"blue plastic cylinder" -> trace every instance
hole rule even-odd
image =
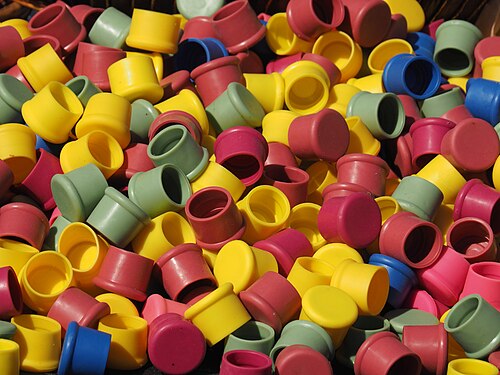
[[[58,375],[100,375],[104,374],[105,370],[111,343],[111,335],[97,330],[85,327],[81,327],[74,321],[69,324],[65,337],[61,353],[58,371]]]
[[[394,308],[399,308],[403,303],[410,292],[418,283],[417,277],[410,267],[396,259],[382,254],[372,254],[369,259],[369,264],[377,266],[381,266],[387,269],[389,276],[389,281],[390,285],[387,303]]]
[[[406,40],[412,45],[415,55],[419,56],[423,56],[433,60],[434,51],[435,47],[435,40],[429,35],[425,33],[421,32],[413,32],[407,34]]]
[[[175,58],[177,70],[186,70],[190,72],[199,66],[205,63],[221,57],[228,56],[228,52],[222,42],[215,38],[189,38],[180,43],[178,47],[178,51]]]
[[[398,54],[388,61],[384,69],[382,77],[385,88],[388,92],[392,92],[396,94],[401,94],[408,95],[418,100],[422,100],[432,96],[437,92],[441,84],[441,74],[439,68],[432,59],[422,56],[418,56],[410,54]]]
[[[500,82],[498,82],[481,78],[472,78],[467,81],[466,90],[465,105],[474,117],[480,118],[488,122],[493,126],[494,126],[500,122]]]

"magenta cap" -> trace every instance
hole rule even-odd
[[[399,13],[391,14],[391,21],[389,29],[384,39],[385,40],[398,38],[399,39],[406,39],[408,31],[408,23],[406,19],[403,15]]]
[[[289,281],[281,275],[275,272],[267,272],[250,286],[245,290],[240,292],[239,297],[247,310],[256,321],[262,322],[272,327],[277,335],[285,325],[297,316],[299,310],[301,305],[301,298],[297,291]]]
[[[292,208],[298,204],[305,202],[307,198],[309,178],[308,173],[298,167],[278,165],[266,165],[264,168],[264,174],[260,180],[260,184],[271,185],[281,190],[287,197]]]
[[[490,36],[484,38],[477,43],[474,48],[475,66],[474,64],[473,77],[476,78],[480,78],[482,75],[482,62],[487,58],[493,56],[500,56],[500,36]]]
[[[0,207],[0,237],[10,237],[28,244],[40,250],[47,235],[49,230],[49,226],[48,219],[42,211],[36,207],[30,204],[22,202],[13,202]]]
[[[99,273],[93,280],[94,284],[99,287],[106,290],[140,302],[146,300],[146,290],[148,286],[154,263],[151,259],[141,256],[130,251],[124,250],[114,246],[110,246],[101,266]]]
[[[500,263],[496,262],[480,262],[470,266],[460,298],[463,298],[468,295],[473,294],[478,294],[480,295],[498,310],[500,310]]]
[[[163,98],[160,100],[165,100],[174,96],[184,89],[189,90],[198,95],[198,93],[194,85],[191,81],[190,77],[190,73],[186,70],[179,70],[163,78],[160,82],[160,86],[163,88],[164,92]]]
[[[410,133],[413,145],[412,154],[412,163],[417,166],[418,169],[422,168],[437,155],[441,153],[441,143],[446,134],[455,127],[455,123],[445,119],[433,117],[416,120],[410,128]]]
[[[7,194],[14,181],[14,176],[11,169],[8,164],[4,161],[0,159],[0,203]]]
[[[478,118],[468,118],[460,122],[443,136],[441,146],[441,154],[451,162],[457,168],[469,172],[482,172],[493,166],[500,153],[500,144],[495,129],[487,122]]]
[[[26,194],[40,203],[45,211],[53,209],[56,205],[52,194],[51,185],[52,177],[57,174],[63,174],[59,159],[55,156],[41,148],[37,162],[29,174],[21,183],[18,188],[21,192]]]
[[[444,328],[444,324],[441,323],[437,325],[421,325],[417,326],[407,325],[403,327],[403,334],[402,343],[412,351],[418,355],[422,363],[422,369],[429,374],[442,375],[446,374],[448,358],[448,339],[446,330]]]
[[[433,223],[423,219],[410,212],[400,212],[393,215],[387,219],[380,230],[379,243],[380,253],[386,255],[390,256],[412,267],[417,269],[429,267],[436,262],[443,248],[443,237],[438,227]]]
[[[155,166],[147,154],[147,145],[142,143],[131,143],[123,150],[124,162],[116,172],[111,176],[110,181],[127,184],[128,182],[133,175],[139,172],[145,172],[154,168]]]
[[[217,97],[225,91],[231,82],[238,82],[245,86],[245,81],[240,66],[240,61],[238,57],[234,56],[225,56],[204,63],[200,65],[191,72],[191,77],[194,81],[196,85],[196,89],[205,107],[212,103]]]
[[[349,143],[350,135],[347,123],[339,112],[326,108],[316,113],[307,115],[299,116],[291,122],[288,133],[288,137],[290,148],[297,157],[308,160],[316,160],[320,159],[331,162],[335,162],[346,153]]]
[[[202,250],[198,245],[190,243],[185,243],[174,247],[161,256],[157,262],[161,270],[163,285],[170,298],[176,301],[185,301],[187,295],[195,289],[201,286],[212,286],[215,288],[217,285],[216,281],[202,254]]]
[[[464,104],[463,104],[453,108],[446,112],[442,115],[439,117],[448,120],[455,123],[456,124],[462,121],[463,120],[468,119],[474,117],[467,108]]]
[[[147,321],[149,326],[157,317],[168,313],[177,314],[180,316],[184,316],[184,312],[187,310],[188,306],[185,304],[168,299],[158,294],[153,294],[148,296],[141,312],[141,316]]]
[[[165,128],[171,125],[178,124],[182,125],[187,128],[187,129],[195,141],[199,144],[201,144],[202,132],[201,126],[196,118],[190,114],[186,112],[178,110],[173,110],[162,113],[154,119],[150,126],[148,133],[149,142],[153,139],[155,135]]]
[[[3,72],[15,65],[18,59],[25,56],[25,50],[24,46],[23,41],[17,30],[11,26],[5,26],[0,29],[0,52],[1,56],[0,63],[0,72]]]
[[[271,359],[268,355],[256,351],[246,350],[235,350],[226,352],[223,356],[219,375],[272,375],[273,372],[272,367],[273,363]]]
[[[285,166],[298,167],[298,163],[297,160],[292,152],[289,147],[281,143],[277,142],[269,142],[268,145],[268,155],[265,162],[265,166],[275,164]]]
[[[377,204],[371,195],[367,193],[355,192],[345,197],[336,197],[326,200],[323,204],[318,215],[318,228],[322,236],[329,242],[341,242],[358,249],[366,247],[376,239],[380,231],[382,220],[380,210]]]
[[[406,133],[406,134],[397,138],[396,145],[397,149],[396,154],[394,159],[394,163],[399,169],[403,177],[412,175],[418,171],[417,167],[413,163],[413,141],[410,133]]]
[[[459,192],[455,200],[453,216],[453,220],[457,221],[459,219],[465,217],[476,217],[485,221],[490,225],[493,232],[496,235],[500,233],[500,192],[485,184],[480,179],[471,179],[465,184]]]
[[[248,126],[234,126],[223,131],[218,136],[214,144],[214,153],[216,162],[227,169],[242,181],[245,186],[250,186],[257,182],[262,176],[264,172],[264,163],[268,155],[268,146],[267,142],[260,132]]]
[[[294,33],[301,39],[308,41],[313,41],[318,38],[321,34],[334,29],[341,24],[344,19],[345,13],[344,3],[340,0],[289,0],[286,11],[288,24]]]
[[[346,182],[336,182],[326,186],[322,193],[323,201],[325,201],[332,198],[339,197],[339,198],[348,196],[355,192],[360,192],[364,193],[371,194],[366,188],[358,184]]]
[[[329,360],[321,353],[308,346],[302,345],[290,345],[282,350],[278,355],[275,361],[275,375],[311,374],[320,375],[333,375],[333,370]]]
[[[89,32],[98,18],[104,10],[103,8],[99,8],[95,7],[85,4],[79,4],[73,6],[69,8],[69,10],[76,20],[85,27],[86,31]]]
[[[110,314],[111,310],[107,303],[98,301],[93,297],[78,288],[72,287],[67,289],[62,293],[58,297],[48,312],[47,316],[57,321],[61,324],[63,337],[69,325],[73,321],[77,322],[79,326],[82,326],[97,329],[98,323],[101,318]]]
[[[264,66],[262,60],[257,53],[251,50],[240,52],[236,55],[240,61],[240,68],[243,73],[255,73],[259,74],[264,73]]]
[[[397,335],[391,332],[379,332],[366,339],[360,347],[356,355],[356,360],[354,364],[354,370],[356,375],[383,375],[396,374],[417,375],[421,374],[422,365],[419,356],[401,343]]]
[[[304,52],[299,52],[293,55],[281,56],[277,56],[277,58],[267,63],[266,68],[266,73],[269,74],[274,73],[272,72],[282,73],[285,68],[295,62],[299,61],[303,58]]]
[[[405,124],[405,128],[406,132],[414,122],[421,119],[422,117],[420,110],[416,101],[414,98],[408,95],[398,94],[398,97],[403,107],[406,119]]]
[[[213,26],[213,22],[211,17],[201,16],[197,16],[192,18],[191,18],[185,23],[182,36],[178,43],[180,43],[187,39],[194,38],[200,38],[198,39],[207,38],[217,38],[217,36]]]
[[[448,246],[444,246],[441,254],[434,264],[424,269],[416,270],[416,274],[420,284],[433,298],[447,306],[453,306],[458,300],[466,279],[470,264],[463,256]]]
[[[190,373],[200,365],[205,357],[206,349],[206,344],[204,336],[201,332],[195,325],[176,314],[167,313],[156,318],[149,326],[148,341],[148,353],[151,363],[159,370],[167,374],[185,374]]]
[[[385,195],[385,188],[386,182],[389,172],[389,167],[383,159],[374,155],[355,153],[342,156],[336,163],[337,171],[337,182],[342,183],[350,183],[359,185],[363,187],[375,196],[381,196]]]
[[[424,311],[438,318],[450,307],[443,306],[445,307],[441,314],[436,302],[428,292],[424,290],[420,289],[413,289],[408,295],[403,303],[402,307],[409,309]]]
[[[297,258],[305,256],[312,256],[314,252],[311,244],[305,235],[301,232],[292,228],[286,228],[262,240],[258,241],[253,244],[254,247],[270,252],[275,257],[278,264],[279,272],[282,276],[287,276]]]
[[[224,245],[230,241],[239,239],[243,236],[246,226],[242,214],[238,209],[229,191],[220,187],[210,186],[194,193],[186,202],[185,211],[186,216],[194,232],[198,245],[203,248],[208,250],[215,251],[220,250]]]
[[[247,0],[236,0],[225,5],[212,15],[212,24],[218,39],[225,45],[229,53],[234,54],[246,50],[255,45],[265,36],[266,28],[259,20],[255,12]]]
[[[17,275],[12,267],[8,266],[4,267],[0,267],[0,299],[2,302],[0,305],[0,320],[9,320],[13,317],[21,314],[23,309],[23,300],[20,286]]]

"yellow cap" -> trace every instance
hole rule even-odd
[[[372,155],[376,155],[380,152],[381,144],[379,140],[375,138],[372,134],[368,129],[359,116],[352,116],[346,118],[346,122],[348,126],[350,134],[349,145],[346,154],[355,153],[360,153]]]
[[[493,184],[496,190],[500,191],[500,155],[495,162],[494,166],[493,167],[492,176]]]
[[[461,88],[465,94],[467,90],[467,83],[470,77],[466,76],[467,77],[450,77],[446,80],[448,80],[448,83],[455,85]]]
[[[233,291],[233,287],[231,283],[224,283],[215,290],[194,304],[185,311],[184,317],[189,320],[200,329],[206,339],[208,344],[212,346],[219,342],[251,319],[251,317],[238,297]]]
[[[114,293],[105,293],[98,295],[94,298],[100,302],[104,302],[108,304],[110,308],[110,314],[117,314],[135,316],[139,316],[139,313],[136,307],[132,301],[125,297]]]
[[[462,358],[460,359],[455,359],[448,363],[447,374],[450,375],[468,375],[472,374],[477,375],[499,375],[499,369],[494,365],[488,362],[482,360],[469,358]]]
[[[382,196],[375,198],[375,202],[376,202],[380,210],[382,218],[382,224],[390,217],[395,214],[402,210],[397,200],[390,196]]]
[[[310,52],[314,43],[308,42],[299,38],[291,29],[288,23],[286,13],[280,12],[271,16],[268,21],[266,27],[266,41],[271,50],[276,54],[281,56],[286,55],[293,55],[300,52]]]
[[[6,20],[4,22],[0,23],[0,27],[7,26],[11,26],[15,28],[16,28],[22,39],[25,39],[31,36],[32,34],[29,30],[28,25],[28,21],[24,19],[17,18],[14,18]]]
[[[125,315],[117,313],[113,313],[104,317],[99,321],[98,328],[99,331],[107,333],[111,335],[111,344],[107,364],[107,368],[118,370],[132,370],[137,369],[145,365],[148,360],[146,351],[147,347],[148,324],[146,320],[137,316]]]
[[[3,124],[0,127],[0,159],[6,162],[13,173],[14,177],[14,184],[18,184],[24,180],[27,175],[31,172],[37,161],[36,150],[36,136],[32,129],[21,124],[13,123]]]
[[[346,244],[342,243],[328,243],[320,248],[314,253],[313,258],[322,260],[326,262],[335,268],[346,259],[351,259],[359,263],[363,263],[363,259],[359,252],[355,249]]]
[[[247,243],[252,244],[260,240],[266,239],[271,235],[286,227],[291,212],[289,200],[283,192],[274,186],[266,185],[260,185],[251,189],[249,193],[241,200],[237,202],[237,206],[244,218],[246,224],[246,228],[242,238]]]
[[[322,193],[325,188],[329,185],[333,183],[337,182],[337,171],[335,165],[325,161],[317,161],[308,167],[306,170],[309,176],[309,179],[307,191],[307,201],[321,205],[323,202]]]
[[[423,9],[419,2],[415,0],[384,0],[389,6],[392,14],[400,14],[404,16],[407,22],[407,28],[408,32],[415,32],[420,31],[423,27],[425,23],[425,14]]]
[[[162,54],[157,52],[146,53],[146,52],[131,51],[127,51],[126,54],[127,57],[140,55],[141,56],[147,56],[151,58],[153,62],[154,68],[159,82],[163,79],[164,69],[164,63]]]
[[[385,90],[382,79],[382,73],[375,73],[359,78],[350,78],[346,83],[352,85],[363,91],[374,93],[384,93]]]
[[[321,206],[314,203],[304,202],[293,207],[291,213],[289,221],[289,227],[298,230],[304,234],[312,245],[314,251],[325,245],[327,241],[323,237],[319,231],[317,223],[317,219]]]
[[[246,289],[264,274],[269,271],[278,272],[277,262],[273,255],[266,251],[252,247],[243,241],[239,240],[234,240],[229,242],[221,248],[217,255],[213,269],[214,275],[219,285],[230,282],[233,286],[233,291],[237,294]]]
[[[438,226],[443,236],[444,245],[448,244],[447,243],[446,234],[449,228],[454,222],[453,218],[454,204],[441,204],[438,208],[432,222]]]
[[[246,84],[246,88],[252,93],[262,106],[266,114],[267,113],[283,109],[284,103],[284,81],[282,77],[279,73],[274,72],[270,74],[247,73],[243,74]]]
[[[55,320],[45,316],[28,314],[24,314],[12,318],[10,322],[16,326],[16,331],[12,339],[19,345],[20,355],[20,367],[22,371],[39,372],[51,372],[57,370],[61,351],[61,325]]]
[[[18,344],[14,341],[0,338],[0,373],[4,375],[19,375],[20,367],[20,349]]]
[[[21,271],[24,266],[32,256],[39,253],[39,250],[29,245],[13,240],[5,238],[0,238],[0,267],[11,266],[14,270],[19,280],[21,275]]]
[[[202,248],[202,253],[205,260],[210,268],[211,269],[213,270],[215,264],[216,258],[217,260],[218,251],[213,251],[205,249]]]
[[[347,80],[356,76],[361,68],[363,60],[363,54],[360,46],[347,34],[341,31],[334,30],[323,34],[314,42],[312,52],[323,56],[327,58],[337,66],[341,73],[341,82],[347,82]]]
[[[318,285],[330,285],[331,279],[334,273],[334,267],[325,261],[323,260],[311,257],[298,257],[295,261],[287,277],[288,281],[295,287],[301,297],[303,296],[308,289]]]
[[[487,79],[494,81],[500,82],[500,56],[496,55],[498,56],[491,56],[483,60],[482,65],[481,63],[482,71],[482,78]]]
[[[443,194],[443,204],[453,204],[458,193],[465,184],[466,180],[456,168],[442,155],[438,154],[417,173],[416,175],[434,184]]]
[[[335,349],[340,347],[349,329],[358,317],[358,309],[353,299],[345,292],[335,287],[331,286],[320,285],[310,288],[304,295],[302,299],[302,308],[299,319],[311,321],[319,325],[326,330],[332,339]]]
[[[45,251],[37,254],[30,258],[22,270],[20,279],[24,303],[33,310],[41,314],[47,314],[50,308],[57,298],[68,288],[75,285],[72,266],[67,257],[55,251]]]
[[[300,115],[289,110],[276,110],[266,114],[262,121],[262,134],[268,143],[273,142],[277,142],[289,146],[288,137],[288,132],[291,122]]]
[[[362,91],[355,86],[345,83],[341,83],[331,87],[327,104],[328,108],[335,110],[340,113],[344,117],[346,117],[347,111],[347,107],[352,97]]]
[[[410,43],[403,39],[395,38],[386,40],[377,45],[369,54],[367,63],[369,68],[372,73],[382,74],[384,70],[386,63],[393,57],[399,54],[414,54],[413,48]]]

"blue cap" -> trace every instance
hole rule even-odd
[[[190,72],[200,65],[218,58],[228,56],[229,54],[223,43],[219,40],[215,38],[189,38],[180,43],[178,47],[178,51],[175,57],[175,61],[177,70],[186,70]]]
[[[465,106],[471,113],[474,117],[483,119],[488,122],[493,126],[494,126],[500,122],[500,82],[490,80],[481,78],[472,78],[467,81],[466,88]]]
[[[425,33],[421,32],[413,32],[407,34],[406,40],[411,44],[416,56],[424,56],[430,59],[433,59],[434,51],[436,42],[431,36]]]

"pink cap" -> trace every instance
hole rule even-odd
[[[267,142],[260,132],[248,126],[234,126],[223,131],[217,138],[214,144],[214,153],[216,162],[226,168],[242,181],[245,186],[251,186],[260,179],[264,172],[264,163],[268,155],[268,147]]]
[[[164,77],[160,82],[160,86],[164,89],[164,94],[162,100],[165,100],[169,98],[174,96],[182,90],[186,89],[198,94],[197,90],[191,81],[190,75],[189,71],[185,70],[180,70],[175,72]]]
[[[492,353],[488,356],[488,362],[494,365],[498,368],[500,369],[500,350]]]
[[[0,267],[0,299],[2,302],[0,306],[0,320],[9,320],[14,316],[16,316],[22,313],[23,305],[23,300],[20,286],[17,275],[12,267],[7,266],[5,267]]]
[[[288,137],[290,148],[297,157],[308,160],[316,160],[321,159],[326,161],[335,162],[346,153],[349,143],[349,130],[346,121],[338,111],[326,108],[316,113],[297,117],[291,122],[288,133]]]
[[[38,160],[34,167],[25,179],[21,183],[19,187],[20,191],[31,197],[41,204],[44,210],[48,211],[54,208],[56,204],[52,195],[51,182],[52,177],[57,174],[63,174],[59,159],[55,156],[43,149],[40,149]]]
[[[494,56],[500,56],[500,36],[489,36],[481,40],[475,45],[474,52],[475,62],[473,74],[474,79],[482,76],[482,69],[481,65],[484,60],[489,57]]]
[[[329,360],[321,353],[308,346],[302,345],[290,345],[282,350],[278,355],[275,361],[275,375],[282,375],[305,374],[326,375],[333,375],[333,370]]]
[[[185,296],[194,289],[202,285],[217,286],[216,281],[203,256],[201,248],[198,245],[190,243],[185,243],[174,247],[161,256],[157,262],[158,265],[161,269],[163,284],[166,291],[171,298],[176,301],[185,301]]]
[[[31,204],[20,202],[13,202],[0,207],[0,237],[13,237],[26,243],[40,250],[47,235],[49,230],[49,223],[47,218],[41,210]]]
[[[259,74],[264,73],[264,68],[263,63],[261,59],[258,54],[251,50],[240,52],[236,55],[240,61],[240,70],[244,73],[255,73]]]
[[[100,319],[110,314],[110,308],[108,304],[104,302],[99,302],[94,298],[80,289],[73,287],[67,289],[62,293],[58,297],[48,312],[47,316],[57,321],[61,324],[63,335],[68,327],[70,322],[75,321],[81,326],[92,328],[96,329]]]
[[[344,182],[356,184],[362,186],[375,196],[381,196],[385,195],[385,187],[386,181],[389,171],[389,167],[383,159],[374,155],[356,153],[352,153],[341,157],[337,162],[337,182],[342,183]]]
[[[179,124],[185,126],[189,132],[199,145],[201,143],[202,133],[201,127],[199,123],[194,116],[186,112],[178,110],[174,110],[165,112],[156,117],[151,124],[149,129],[148,134],[149,141],[151,141],[157,133],[170,125]]]
[[[449,131],[455,127],[455,123],[441,118],[431,118],[433,117],[416,120],[411,126],[410,133],[413,145],[412,156],[412,163],[418,167],[419,169],[423,167],[432,159],[437,155],[441,153],[441,143],[444,136]]]
[[[278,264],[279,272],[282,276],[287,276],[297,258],[305,256],[312,256],[314,252],[311,244],[305,235],[301,232],[292,228],[286,228],[268,237],[267,239],[258,241],[253,244],[253,247],[268,251],[275,257]]]
[[[26,55],[30,54],[35,51],[39,48],[48,43],[49,43],[57,54],[61,57],[62,53],[61,46],[59,40],[53,36],[41,34],[36,34],[22,40],[24,44]]]
[[[150,361],[156,368],[165,373],[170,374],[184,374],[189,373],[197,368],[202,362],[205,357],[206,349],[206,345],[204,336],[196,326],[179,315],[167,313],[158,317],[150,324],[148,336],[148,353]]]
[[[250,350],[233,350],[224,353],[222,360],[220,371],[220,375],[270,375],[273,373],[272,368],[273,363],[270,357],[266,354]]]
[[[364,193],[371,194],[366,188],[361,185],[353,183],[347,182],[335,182],[325,187],[322,193],[323,201],[336,197],[339,198],[348,196],[356,192],[360,192]]]
[[[463,104],[453,108],[446,112],[442,115],[440,117],[455,123],[456,124],[466,119],[469,119],[473,117],[473,116],[464,104]]]
[[[406,116],[405,127],[406,130],[409,130],[410,126],[416,121],[422,118],[418,105],[415,99],[409,95],[399,94],[398,97],[403,106],[405,115]]]
[[[184,317],[184,313],[187,309],[189,307],[185,304],[171,300],[172,299],[167,299],[158,294],[153,294],[148,296],[141,312],[141,316],[147,321],[149,326],[157,317],[169,313],[177,314]]]
[[[276,187],[282,191],[287,197],[292,208],[298,204],[305,202],[307,197],[309,177],[308,173],[298,167],[278,165],[267,165],[264,169],[264,173],[259,183]]]
[[[389,29],[384,39],[385,40],[398,38],[399,39],[406,39],[407,34],[408,30],[408,24],[406,18],[402,14],[396,13],[391,15],[391,21]]]
[[[298,163],[297,160],[292,152],[289,147],[281,143],[277,142],[269,142],[268,145],[268,155],[265,162],[265,166],[275,164],[286,166],[298,167]]]
[[[442,323],[435,325],[415,326],[409,325],[403,326],[403,334],[402,343],[412,351],[418,355],[422,363],[423,370],[430,374],[441,375],[446,374],[448,358],[448,341],[447,334]]]
[[[435,316],[436,318],[440,318],[439,311],[435,301],[432,297],[427,291],[423,290],[413,289],[408,295],[405,300],[403,304],[403,308],[414,309],[424,311]]]
[[[481,263],[472,264],[469,269],[462,293],[461,292],[460,299],[471,294],[479,294],[499,311],[500,309],[500,263],[496,262],[479,262]]]
[[[0,202],[2,202],[2,200],[7,194],[14,181],[14,176],[11,169],[8,164],[4,161],[0,159]]]
[[[480,172],[492,167],[500,153],[500,143],[495,129],[487,122],[478,118],[468,118],[460,122],[452,129],[444,135],[442,139],[441,150],[442,155],[448,159],[456,168],[470,172]]]
[[[71,13],[77,21],[78,23],[82,24],[85,28],[88,33],[93,26],[97,19],[104,10],[103,8],[99,8],[95,7],[85,4],[80,4],[73,6],[69,9]]]
[[[336,197],[326,200],[323,204],[318,215],[318,228],[322,236],[329,242],[341,242],[346,244],[355,248],[362,248],[367,246],[377,238],[381,227],[381,214],[378,205],[370,194],[361,192],[355,192],[345,197]]]
[[[6,71],[6,74],[8,74],[16,78],[24,84],[30,91],[34,92],[33,88],[31,86],[28,82],[19,68],[17,64],[16,64]]]
[[[448,306],[453,306],[458,300],[464,285],[469,268],[469,262],[461,255],[447,246],[444,246],[442,253],[434,264],[424,269],[416,270],[420,285],[436,300]]]
[[[427,32],[435,41],[436,37],[436,31],[440,25],[444,22],[444,19],[438,19],[431,22],[424,27],[425,32]]]
[[[206,107],[211,103],[221,94],[225,91],[231,82],[238,82],[245,86],[245,81],[240,66],[240,60],[235,56],[225,56],[207,62],[200,65],[191,72],[191,77],[195,82],[197,91],[205,107]]]
[[[17,30],[11,26],[5,26],[0,29],[0,53],[2,58],[0,60],[0,72],[3,72],[15,65],[18,59],[25,56],[25,50],[24,46],[23,41]]]
[[[146,299],[146,291],[150,278],[154,262],[150,259],[134,253],[114,246],[110,246],[101,266],[98,276],[93,279],[95,285],[106,290],[140,302]]]
[[[239,296],[245,307],[256,321],[259,321],[269,325],[278,333],[290,321],[295,318],[300,308],[301,304],[300,296],[297,291],[293,286],[286,278],[279,274],[274,272],[267,272],[250,286],[245,290],[240,292]]]
[[[187,39],[192,38],[200,38],[198,39],[207,38],[217,38],[217,36],[213,26],[213,22],[211,17],[199,16],[189,19],[184,26],[183,33],[179,43]]]
[[[111,179],[114,181],[124,182],[127,183],[134,174],[138,172],[144,172],[152,169],[155,167],[153,163],[147,154],[147,145],[142,143],[130,143],[123,151],[124,161],[120,168],[112,175]]]
[[[274,73],[272,72],[282,73],[285,68],[293,63],[301,60],[304,54],[303,52],[300,52],[295,54],[287,56],[279,56],[274,60],[270,61],[266,66],[266,73],[269,74]]]

